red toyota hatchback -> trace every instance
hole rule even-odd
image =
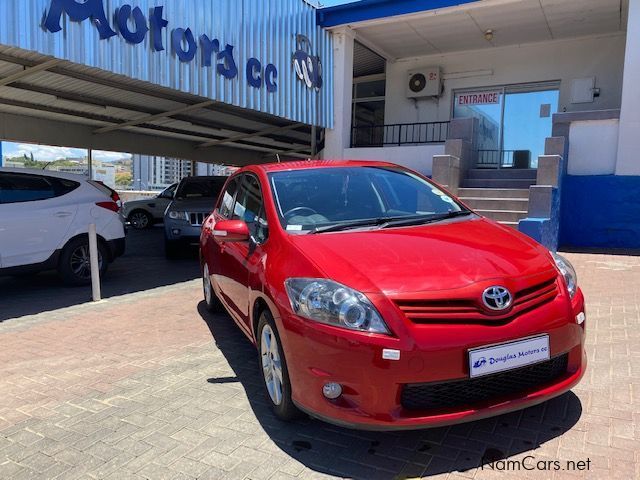
[[[579,382],[586,368],[584,299],[570,263],[514,230],[477,215],[433,182],[399,166],[378,162],[310,161],[245,167],[229,179],[211,216],[206,220],[201,233],[201,255],[205,301],[211,310],[225,309],[257,348],[267,395],[278,418],[293,419],[300,410],[325,421],[349,427],[372,429],[413,428],[453,424],[500,414],[534,405],[566,392]]]

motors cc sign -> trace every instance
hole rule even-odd
[[[122,37],[127,43],[135,45],[143,43],[149,36],[151,49],[155,53],[164,51],[166,47],[164,43],[164,30],[170,28],[170,21],[164,18],[164,6],[156,6],[146,15],[140,7],[127,4],[121,5],[111,16],[105,9],[103,0],[87,0],[82,3],[76,0],[51,0],[50,7],[44,14],[43,27],[47,32],[56,33],[62,30],[62,18],[65,13],[71,21],[80,22],[90,20],[95,27],[101,40],[106,40],[116,36]],[[240,74],[234,53],[235,46],[203,32],[198,36],[187,26],[178,26],[170,30],[170,50],[182,63],[194,62],[199,55],[201,67],[215,67],[216,74],[228,79],[234,79]],[[312,55],[310,42],[306,36],[296,35],[296,42],[298,47],[292,57],[292,66],[296,75],[309,88],[319,90],[322,86],[322,65],[319,57]],[[251,56],[246,62],[245,74],[247,83],[252,87],[259,89],[264,87],[269,92],[277,92],[278,68],[273,64]],[[113,25],[109,23],[109,18],[113,18]]]

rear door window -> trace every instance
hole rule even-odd
[[[0,203],[5,204],[38,201],[45,200],[65,195],[78,188],[80,184],[77,182],[40,175],[25,174],[17,173],[0,173]]]

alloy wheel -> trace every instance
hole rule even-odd
[[[283,400],[283,372],[279,351],[277,338],[270,325],[265,325],[262,330],[261,337],[261,363],[266,386],[270,397],[272,401],[275,405],[280,405]]]
[[[203,288],[205,300],[207,304],[211,304],[213,296],[212,288],[209,273],[208,265],[205,262],[203,269]]]
[[[74,275],[81,279],[87,279],[91,277],[91,266],[89,248],[87,244],[78,246],[72,253],[70,259],[70,266]],[[102,270],[102,256],[98,250],[98,259],[99,269]]]
[[[137,229],[144,229],[148,227],[149,223],[149,218],[145,213],[141,212],[134,212],[130,217],[130,222],[133,227]]]

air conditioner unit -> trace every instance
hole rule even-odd
[[[427,67],[422,69],[408,72],[407,91],[407,98],[433,97],[439,97],[442,92],[442,72],[440,67]]]

